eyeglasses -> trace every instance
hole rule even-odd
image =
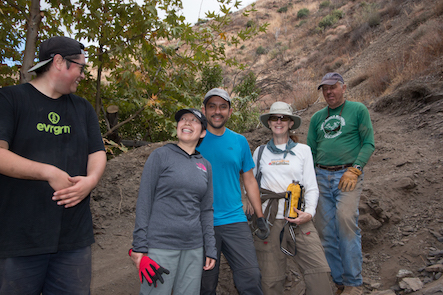
[[[270,121],[274,121],[275,122],[279,120],[279,118],[282,122],[286,122],[292,119],[288,116],[282,115],[272,115],[274,116],[270,116],[269,119]]]
[[[84,73],[84,72],[86,65],[87,64],[83,64],[67,58],[64,59],[70,62],[81,66],[80,71],[80,73]]]

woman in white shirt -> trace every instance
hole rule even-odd
[[[311,151],[309,146],[297,142],[297,138],[289,134],[289,130],[296,130],[301,124],[301,118],[293,114],[292,108],[289,104],[282,102],[274,102],[269,113],[261,115],[260,120],[263,125],[272,131],[272,138],[263,149],[260,156],[260,146],[254,151],[253,158],[256,164],[254,171],[260,186],[263,210],[266,219],[271,227],[271,233],[267,239],[261,240],[254,236],[255,245],[262,276],[262,287],[265,295],[278,294],[284,294],[286,263],[287,258],[294,259],[303,273],[306,286],[306,295],[332,295],[332,289],[329,281],[330,271],[318,234],[313,224],[312,219],[315,214],[319,195]],[[287,218],[284,213],[285,201],[284,197],[288,187],[293,182],[299,182],[304,188],[304,210],[293,209],[299,214],[296,218]],[[257,177],[260,172],[261,176]]]

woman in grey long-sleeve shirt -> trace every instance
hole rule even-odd
[[[181,294],[199,294],[202,269],[211,269],[215,266],[216,252],[213,225],[213,208],[212,169],[210,163],[199,154],[195,149],[206,133],[207,120],[200,111],[193,109],[184,109],[176,112],[178,144],[168,144],[152,152],[145,164],[142,176],[137,203],[135,227],[133,234],[133,251],[131,257],[139,270],[142,256],[147,256],[163,267],[169,270],[170,274],[164,277],[164,284],[157,284],[156,289],[144,280],[140,290],[140,294],[170,294],[172,289],[176,290]],[[203,252],[206,256],[205,262]]]

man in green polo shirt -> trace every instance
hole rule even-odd
[[[336,294],[358,295],[363,294],[362,281],[362,263],[361,236],[358,224],[358,208],[363,182],[363,169],[375,149],[373,130],[368,110],[362,103],[347,101],[344,96],[346,89],[343,77],[337,73],[328,73],[323,78],[317,89],[321,89],[328,106],[314,114],[311,120],[307,139],[307,143],[311,148],[313,155],[320,195],[315,223],[319,233],[331,271],[332,278],[338,289]]]

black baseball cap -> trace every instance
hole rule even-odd
[[[198,110],[193,108],[189,108],[187,109],[182,109],[176,112],[175,117],[176,122],[178,122],[185,113],[190,113],[194,115],[201,123],[205,131],[207,128],[207,120],[206,118],[201,111]]]
[[[71,38],[63,36],[55,36],[57,37],[52,37],[42,42],[39,48],[39,62],[35,66],[28,70],[28,72],[32,72],[50,62],[56,54],[60,54],[63,57],[80,54],[85,54],[84,49],[85,48],[83,44]]]

